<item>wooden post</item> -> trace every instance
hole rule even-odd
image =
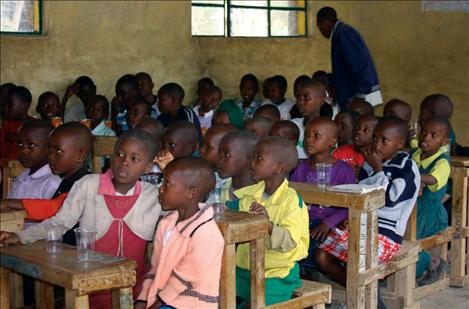
[[[113,289],[111,290],[112,308],[117,309],[129,309],[133,308],[133,304],[132,289],[131,287],[127,288]]]
[[[88,295],[78,295],[78,294],[75,290],[67,289],[65,291],[65,308],[68,309],[89,309],[89,304]]]
[[[264,267],[264,254],[265,248],[264,239],[257,239],[250,242],[250,268],[251,302],[251,308],[263,308],[265,305],[265,283],[264,276],[265,278]]]
[[[45,282],[36,280],[35,283],[35,295],[37,308],[41,309],[45,309],[54,308],[54,290],[53,286]]]
[[[377,212],[369,212],[367,215],[367,219],[366,244],[366,270],[371,269],[377,266],[378,262],[378,227]],[[378,285],[376,280],[367,285],[366,290],[365,307],[369,309],[377,308],[377,301]]]
[[[358,278],[360,271],[361,255],[360,257],[361,249],[360,243],[361,229],[361,211],[356,209],[349,209],[349,230],[348,249],[347,276],[347,283],[354,283],[358,282]],[[365,286],[360,286],[357,284],[347,284],[346,291],[347,289],[347,308],[365,308]]]
[[[235,271],[236,259],[236,248],[235,244],[225,244],[225,249],[223,255],[220,286],[220,308],[229,308],[230,304],[236,304],[236,275]]]
[[[4,268],[0,268],[0,309],[10,309],[10,271]]]

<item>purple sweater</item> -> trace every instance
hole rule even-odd
[[[309,212],[310,220],[319,219],[331,228],[333,228],[347,218],[348,214],[348,210],[344,208],[334,207],[321,207],[317,205],[311,205]],[[348,184],[355,183],[355,174],[353,169],[348,164],[338,159],[332,167],[331,174],[331,185]],[[316,169],[311,169],[309,166],[309,159],[304,160],[300,160],[297,166],[290,177],[290,182],[303,182],[317,184],[317,178]]]

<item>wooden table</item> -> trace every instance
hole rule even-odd
[[[220,308],[236,308],[236,243],[250,242],[251,303],[250,308],[263,308],[265,304],[264,267],[265,238],[268,236],[268,221],[264,218],[258,215],[253,215],[246,212],[234,212],[227,209],[221,219],[217,220],[218,226],[224,237],[225,243],[222,266],[220,285]]]
[[[2,274],[1,289],[7,293],[1,293],[2,301],[2,309],[9,308],[9,293],[10,283],[7,276],[12,272],[28,275],[38,280],[39,291],[36,291],[38,308],[54,308],[53,297],[53,285],[65,287],[65,296],[66,308],[89,308],[88,294],[102,290],[111,290],[113,308],[133,308],[132,289],[136,282],[136,262],[104,254],[97,254],[97,260],[85,263],[77,260],[77,252],[75,247],[63,244],[63,251],[56,255],[47,253],[45,241],[39,241],[31,245],[19,245],[0,247],[0,262]]]

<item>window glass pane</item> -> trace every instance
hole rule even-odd
[[[192,3],[203,4],[211,4],[224,5],[224,0],[192,0]]]
[[[224,36],[225,33],[224,28],[224,8],[208,7],[202,7],[192,6],[192,35],[215,35]]]
[[[259,9],[231,9],[231,36],[249,36],[268,37],[268,31],[267,10]]]
[[[305,35],[305,13],[302,11],[291,11],[271,10],[271,36],[294,36]]]
[[[267,1],[257,0],[234,0],[230,2],[233,5],[252,6],[256,6],[267,7]]]
[[[39,15],[38,4],[31,0],[27,1],[8,1],[4,0],[0,1],[1,7],[0,6],[1,18],[1,32],[35,32],[39,31],[39,21],[38,19],[36,23],[35,17],[39,18],[39,16],[36,17],[36,10]]]
[[[271,0],[270,5],[272,7],[297,7],[304,8],[305,6],[305,1],[303,0]]]

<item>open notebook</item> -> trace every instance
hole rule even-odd
[[[384,187],[380,185],[376,185],[354,184],[341,184],[343,185],[339,185],[331,186],[326,188],[327,191],[337,192],[348,193],[352,193],[363,194],[382,189],[384,189]]]

